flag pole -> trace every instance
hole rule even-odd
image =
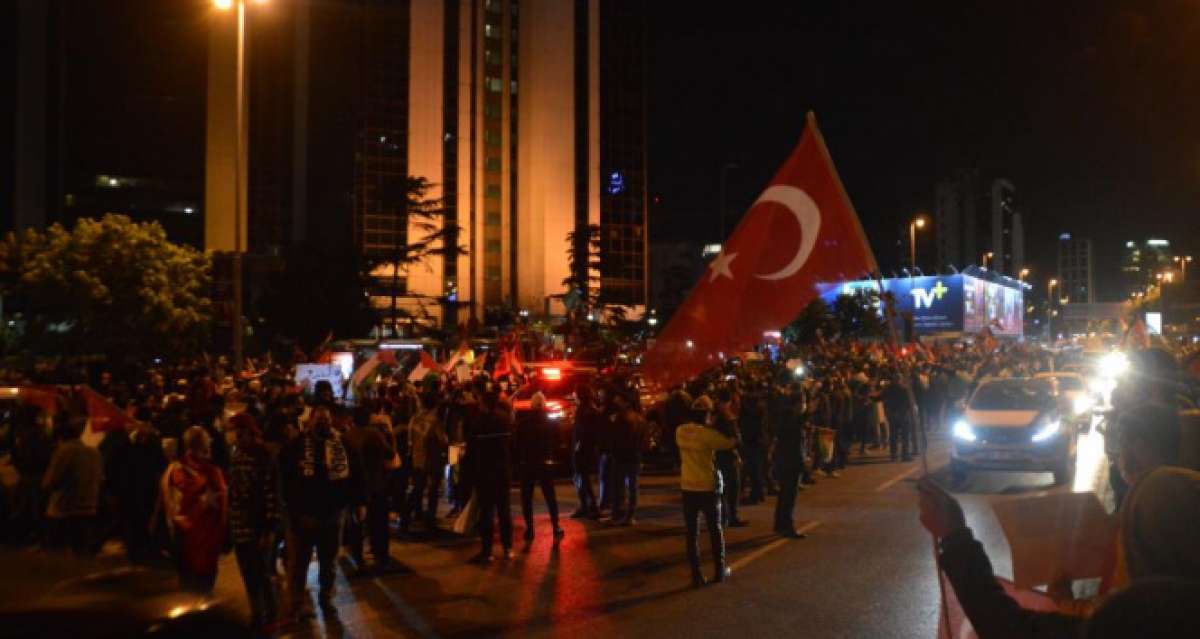
[[[910,376],[909,383],[904,385],[909,403],[909,411],[911,427],[920,429],[921,436],[917,443],[925,445],[919,450],[922,467],[922,479],[929,478],[929,466],[927,453],[928,447],[927,433],[917,413],[917,408]],[[950,636],[953,632],[950,622],[945,586],[939,553],[937,537],[931,532],[932,547],[939,590],[941,614],[941,622]],[[884,317],[891,344],[895,347],[898,341],[895,325],[893,319],[895,315],[895,297],[890,295],[884,296],[882,274],[877,271],[874,274],[880,290],[880,296],[885,305]],[[893,358],[898,368],[899,361],[893,351]],[[942,633],[938,633],[939,639]]]

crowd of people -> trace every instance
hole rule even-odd
[[[66,400],[52,416],[32,405],[11,408],[4,443],[18,478],[3,505],[6,541],[94,554],[103,542],[118,538],[132,563],[173,562],[184,590],[204,594],[213,591],[221,553],[233,551],[249,599],[254,627],[269,634],[283,621],[316,616],[305,584],[314,551],[318,568],[317,602],[327,618],[338,614],[333,602],[336,559],[343,548],[361,574],[392,570],[390,543],[395,535],[442,534],[447,529],[480,537],[475,562],[492,563],[498,528],[502,559],[513,557],[512,488],[518,489],[526,543],[535,538],[534,491],[540,488],[555,544],[565,536],[554,486],[559,467],[557,416],[539,377],[495,379],[485,373],[464,381],[436,375],[411,381],[401,366],[345,403],[327,382],[301,393],[285,367],[263,365],[235,375],[224,360],[149,368],[121,376],[102,369],[40,370],[12,383],[85,382],[129,418],[126,427],[97,434],[98,442],[84,443],[86,411]],[[932,433],[981,380],[1053,370],[1057,356],[1035,347],[911,346],[898,353],[881,345],[849,341],[795,348],[774,359],[730,362],[656,397],[648,396],[632,371],[570,377],[571,431],[567,458],[579,505],[569,516],[635,527],[641,469],[649,453],[679,473],[689,566],[695,586],[708,583],[700,567],[699,518],[703,513],[713,548],[715,582],[731,577],[724,549],[723,528],[748,525],[739,508],[775,497],[773,530],[784,538],[804,538],[792,520],[799,491],[846,471],[854,448],[905,463],[923,452]],[[953,515],[935,530],[950,550],[970,545]]]

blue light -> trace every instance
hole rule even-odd
[[[625,191],[625,183],[623,175],[619,171],[615,171],[610,174],[608,182],[607,191],[610,195],[617,195]]]

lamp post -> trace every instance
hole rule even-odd
[[[1181,271],[1181,281],[1186,281],[1186,274],[1187,264],[1193,260],[1193,256],[1187,255],[1189,256],[1175,256],[1174,259],[1175,262],[1179,263]]]
[[[1030,273],[1030,268],[1023,268],[1019,271],[1018,278],[1018,282],[1024,283],[1025,279]]]
[[[992,259],[994,258],[994,252],[988,251],[990,252],[985,252],[982,256],[981,263],[984,270],[988,269],[990,267]]]
[[[915,270],[917,265],[916,254],[916,231],[925,227],[926,219],[922,216],[918,216],[910,222],[910,267]]]
[[[234,244],[232,269],[233,291],[232,344],[235,368],[240,372],[243,365],[243,339],[244,335],[243,316],[243,287],[242,268],[244,239],[242,235],[243,193],[246,187],[242,178],[242,171],[246,161],[248,131],[245,115],[246,93],[246,60],[247,48],[246,25],[246,0],[214,0],[214,7],[222,11],[236,9],[237,34],[236,39],[236,146],[234,156]],[[260,4],[265,4],[267,0],[255,0]]]

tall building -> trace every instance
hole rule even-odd
[[[1172,267],[1172,259],[1169,240],[1153,238],[1142,241],[1127,241],[1123,252],[1121,266],[1123,287],[1126,295],[1136,294],[1157,283],[1156,276]]]
[[[383,310],[396,295],[404,314],[449,326],[501,306],[558,314],[569,271],[567,234],[591,225],[600,225],[599,296],[608,302],[637,307],[646,304],[646,21],[644,1],[636,0],[353,0],[336,3],[296,0],[289,28],[277,27],[275,59],[251,71],[250,243],[255,244],[255,222],[277,207],[290,213],[291,238],[347,238],[360,252],[386,262],[401,247],[429,233],[406,215],[406,177],[423,177],[432,185],[425,197],[440,201],[445,225],[460,227],[457,243],[465,253],[435,256],[396,273],[387,263],[378,270],[372,301]],[[225,189],[233,178],[228,162],[229,131],[220,131],[229,114],[214,113],[210,99],[209,169]],[[210,201],[208,226],[214,239],[232,229],[232,194],[219,212]],[[210,87],[228,86],[233,68],[226,53],[210,52]],[[278,172],[259,168],[274,152]],[[264,107],[259,96],[265,91],[281,101]],[[276,112],[275,122],[267,121],[259,112]],[[261,45],[251,39],[251,61]],[[263,125],[279,133],[254,133]],[[250,37],[264,39],[261,26]]]
[[[1071,303],[1082,303],[1091,304],[1095,303],[1093,272],[1092,243],[1090,239],[1073,237],[1070,233],[1062,233],[1059,239],[1057,259],[1057,270],[1059,282],[1059,296],[1065,298]]]
[[[937,184],[935,190],[934,217],[939,267],[953,265],[960,269],[972,264],[982,265],[985,259],[992,270],[1015,276],[1025,265],[1023,219],[1016,205],[1016,191],[1012,182],[1003,178],[982,179],[978,170],[962,169]]]
[[[160,221],[173,240],[200,245],[202,238],[202,135],[204,92],[204,29],[196,27],[196,7],[184,3],[132,0],[117,2],[77,2],[70,0],[16,0],[0,8],[0,38],[8,66],[0,75],[0,104],[0,113],[13,114],[0,137],[0,193],[5,194],[0,209],[13,212],[2,224],[8,228],[42,227],[55,222],[70,224],[79,218],[119,212],[139,221]]]

